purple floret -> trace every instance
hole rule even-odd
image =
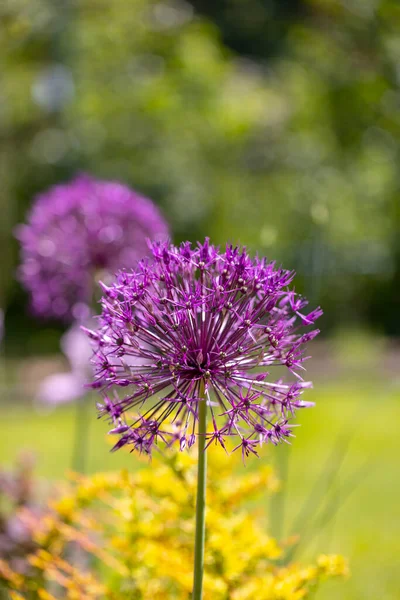
[[[101,273],[102,277],[115,273],[118,269],[134,267],[138,260],[149,254],[147,239],[159,240],[168,238],[168,226],[154,203],[119,182],[97,180],[87,175],[80,175],[69,183],[55,186],[38,196],[28,217],[28,224],[19,226],[17,236],[21,243],[22,262],[19,271],[20,279],[30,293],[33,311],[40,316],[70,319],[78,318],[81,312],[85,318],[84,306],[92,302],[95,279]]]
[[[294,273],[280,268],[262,258],[251,259],[245,249],[228,246],[223,253],[207,240],[193,249],[189,242],[177,247],[163,243],[152,244],[153,260],[142,260],[135,271],[119,273],[111,286],[103,285],[104,294],[99,329],[90,333],[94,350],[95,380],[92,386],[103,394],[104,400],[99,406],[100,415],[108,417],[113,427],[111,433],[121,436],[114,449],[127,445],[148,454],[159,441],[169,445],[177,443],[181,450],[195,444],[200,402],[207,402],[208,422],[207,445],[215,443],[226,449],[229,439],[246,456],[257,453],[257,448],[264,443],[276,444],[293,436],[291,427],[288,423],[296,409],[312,405],[300,399],[302,392],[312,384],[302,380],[304,345],[318,334],[318,330],[302,332],[303,326],[312,324],[323,312],[319,309],[304,314],[307,301],[289,289]],[[288,381],[272,375],[278,366],[289,374]]]

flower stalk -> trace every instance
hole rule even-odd
[[[204,395],[204,383],[202,383],[200,390],[200,397],[204,397],[204,400],[199,400],[198,433],[198,469],[197,480],[196,513],[195,546],[194,569],[194,579],[192,600],[202,600],[204,563],[205,529],[206,493],[207,465],[206,439],[207,421],[207,405]]]
[[[88,437],[89,433],[90,418],[89,411],[89,403],[86,397],[84,397],[77,400],[76,407],[74,429],[74,441],[72,461],[72,470],[80,474],[85,474],[87,470],[89,443]]]

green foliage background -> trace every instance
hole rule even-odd
[[[19,341],[29,333],[35,348],[40,337],[42,350],[53,349],[56,336],[39,334],[39,328],[24,314],[25,299],[13,279],[18,254],[11,230],[23,217],[35,193],[84,169],[100,177],[123,179],[159,202],[171,224],[175,240],[210,237],[216,242],[240,242],[299,271],[298,287],[324,306],[327,316],[323,329],[352,322],[367,322],[391,335],[400,333],[400,323],[396,309],[400,269],[399,149],[400,145],[400,6],[396,0],[293,0],[285,2],[262,0],[225,0],[219,3],[172,0],[3,0],[0,7],[0,103],[1,251],[0,305],[7,309],[8,349],[17,352]]]

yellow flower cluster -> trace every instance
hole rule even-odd
[[[39,548],[28,558],[33,570],[28,576],[16,577],[6,565],[0,565],[0,576],[7,581],[15,600],[34,596],[42,600],[65,598],[73,600],[120,599],[128,597],[134,600],[189,600],[192,586],[196,462],[187,454],[181,453],[169,460],[154,460],[152,465],[133,474],[123,473],[99,474],[88,477],[76,476],[71,486],[71,492],[52,504],[52,512],[35,527],[35,538]],[[225,455],[222,461],[218,452],[209,452],[210,462],[207,503],[204,600],[299,600],[305,598],[324,578],[347,574],[347,565],[340,556],[320,556],[315,565],[305,567],[297,564],[281,566],[277,562],[282,556],[282,549],[265,531],[265,524],[241,506],[260,492],[274,491],[278,484],[270,467],[239,475]],[[30,517],[26,512],[25,521],[28,526]]]

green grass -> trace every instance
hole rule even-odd
[[[265,452],[262,461],[286,458],[282,453],[288,453],[289,469],[285,508],[284,533],[291,533],[290,525],[317,483],[317,498],[327,498],[324,480],[332,470],[336,473],[332,499],[340,506],[334,518],[311,539],[309,545],[302,549],[298,556],[303,562],[321,552],[335,552],[346,555],[350,560],[352,577],[344,583],[328,583],[314,596],[319,600],[398,600],[400,584],[397,562],[400,534],[400,522],[398,514],[400,483],[397,475],[400,453],[400,438],[398,431],[400,416],[400,389],[378,381],[366,384],[344,383],[340,385],[316,384],[316,390],[308,395],[318,403],[314,409],[301,411],[299,418],[302,426],[296,430],[297,437],[291,447],[284,446]],[[0,454],[2,464],[10,465],[22,449],[33,450],[37,457],[37,471],[39,475],[59,479],[71,465],[75,411],[74,407],[63,407],[49,414],[39,414],[29,407],[14,403],[9,407],[0,409]],[[90,471],[118,469],[122,467],[135,468],[137,463],[134,457],[123,452],[111,454],[106,439],[107,424],[94,418],[90,421],[90,438],[88,467]],[[351,434],[351,439],[345,461],[339,470],[336,462],[341,445],[337,441]],[[350,496],[346,498],[346,486],[355,482],[361,468],[363,472]],[[305,523],[305,542],[311,531],[310,526]],[[254,460],[247,468],[257,468],[258,462]],[[331,452],[336,443],[339,450]]]
[[[15,405],[8,408],[1,407],[0,412],[0,454],[2,464],[10,465],[15,461],[16,457],[25,451],[33,451],[36,461],[36,471],[38,475],[55,479],[62,477],[66,470],[72,467],[75,440],[76,406],[72,405],[62,406],[51,412],[37,412],[25,404],[19,406]],[[104,421],[96,419],[95,399],[89,398],[88,402],[93,404],[92,417],[88,424],[88,449],[87,472],[103,471],[129,467],[136,461],[133,457],[123,452],[111,453],[110,447],[111,436],[106,436],[107,430],[107,425]]]
[[[320,494],[324,495],[323,479],[327,471],[336,467],[335,462],[338,452],[333,454],[332,450],[340,437],[351,435],[351,439],[345,460],[336,477],[338,491],[336,501],[340,509],[334,519],[322,530],[307,550],[307,554],[321,550],[341,553],[349,557],[353,576],[344,586],[322,592],[317,596],[320,600],[339,598],[346,600],[394,600],[399,598],[400,578],[396,565],[400,525],[398,515],[398,503],[400,491],[400,483],[397,476],[400,451],[400,440],[398,434],[398,426],[400,415],[400,390],[386,389],[377,384],[368,386],[325,388],[319,386],[313,394],[318,403],[315,409],[302,412],[301,418],[302,426],[298,433],[298,438],[291,449],[288,491],[288,514],[294,516],[316,482],[320,483]],[[354,487],[352,493],[345,499],[346,487],[340,491],[340,485]]]

